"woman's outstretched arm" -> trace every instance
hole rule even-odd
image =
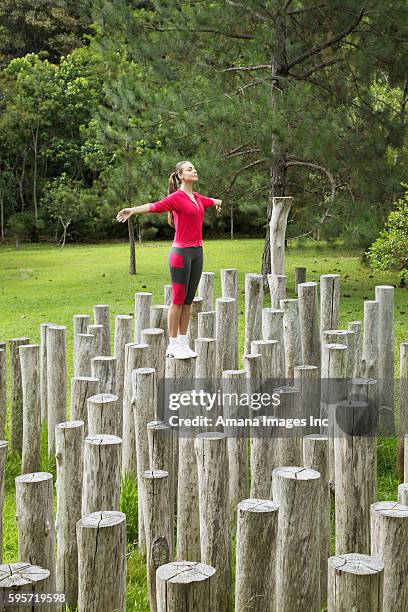
[[[145,213],[149,212],[150,203],[138,206],[129,208],[125,208],[119,211],[115,219],[119,222],[123,222],[127,221],[128,218],[134,214],[138,214]]]

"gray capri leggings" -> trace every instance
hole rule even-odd
[[[184,304],[191,305],[200,280],[203,268],[203,246],[196,246],[194,247],[172,247],[169,253],[169,263],[172,291],[172,304]]]

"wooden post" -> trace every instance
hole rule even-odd
[[[147,424],[156,418],[157,410],[157,374],[154,368],[146,367],[132,370],[132,398],[131,402],[134,421],[136,452],[138,490],[138,501],[142,502],[142,491],[141,484],[143,472],[149,469],[149,455],[147,431]],[[138,503],[138,520],[139,548],[144,555],[145,550],[145,538],[143,512],[143,503]]]
[[[150,309],[150,328],[156,328],[163,329],[164,334],[163,345],[167,346],[169,340],[168,329],[168,322],[167,322],[169,306],[167,305],[152,305]]]
[[[293,466],[302,465],[303,457],[302,448],[303,428],[298,426],[291,429],[281,428],[282,434],[275,435],[275,438],[268,443],[276,445],[276,467],[283,466]],[[275,409],[274,414],[282,419],[296,419],[300,420],[303,416],[302,411],[300,388],[290,385],[275,388],[274,393],[279,395],[279,404]]]
[[[293,199],[292,197],[286,197],[281,196],[277,197],[273,197],[273,207],[270,222],[270,242],[271,264],[271,270],[272,274],[284,274],[285,243],[285,239],[287,220],[289,212]]]
[[[0,346],[0,439],[4,439],[5,433],[7,414],[6,405],[7,407],[7,377],[6,356],[5,343]]]
[[[320,567],[320,543],[319,539],[320,509],[319,499],[320,487],[320,474],[315,470],[292,466],[273,469],[272,488],[272,499],[279,504],[276,562],[276,610],[283,612],[292,612],[296,610],[306,610],[310,612],[319,612],[321,599],[319,575]]]
[[[99,394],[99,379],[92,377],[71,377],[71,421],[84,421],[84,437],[88,436],[88,418],[87,399],[92,396]]]
[[[91,359],[95,356],[93,355],[94,343],[94,334],[80,333],[74,336],[74,376],[78,377],[81,376],[91,376]]]
[[[93,324],[87,326],[87,334],[90,334],[94,337],[93,342],[91,355],[91,359],[96,356],[99,356],[103,354],[103,340],[104,326],[100,324]]]
[[[362,321],[353,321],[348,323],[348,330],[354,333],[354,349],[352,357],[353,361],[353,367],[351,376],[354,378],[358,378],[363,376],[362,361]]]
[[[320,331],[322,335],[324,331],[336,329],[339,327],[340,309],[340,275],[336,274],[322,274],[320,277]]]
[[[50,573],[48,569],[22,562],[23,563],[16,563],[0,565],[0,607],[3,612],[27,612],[27,603],[16,604],[17,598],[23,599],[24,595],[27,599],[32,595],[40,601],[42,594],[46,600],[46,593],[49,592],[49,581]],[[39,612],[47,612],[52,609],[49,605],[36,604],[34,609]],[[9,601],[10,605],[6,605]]]
[[[202,272],[200,281],[198,289],[198,296],[203,297],[202,311],[209,311],[213,309],[213,296],[215,276],[215,272]]]
[[[56,523],[57,556],[56,563],[56,589],[66,595],[66,603],[69,607],[76,608],[78,600],[78,566],[76,532],[76,524],[81,517],[82,482],[83,476],[83,453],[84,425],[83,421],[72,421],[57,424],[55,435],[57,476],[56,483],[57,502]]]
[[[66,354],[66,326],[49,326],[47,330],[47,396],[48,418],[48,455],[54,455],[55,451],[55,427],[58,423],[66,421],[66,381],[67,377]]]
[[[51,474],[44,472],[36,472],[19,476],[15,478],[16,494],[16,512],[18,535],[18,551],[19,561],[35,564],[48,569],[50,573],[49,582],[50,592],[55,592],[55,586],[54,518],[53,509],[53,478]]]
[[[92,436],[98,434],[107,434],[117,436],[121,433],[119,426],[119,408],[117,395],[104,393],[91,396],[87,399],[87,409],[88,415],[87,419],[88,425],[88,435]]]
[[[101,508],[114,511],[119,510],[120,494],[120,461],[122,440],[119,437],[105,434],[99,434],[85,437],[84,444],[83,481],[82,498],[82,517],[93,512],[97,512],[96,508]]]
[[[328,561],[328,612],[354,611],[359,612],[367,611],[374,612],[383,612],[383,603],[384,564],[380,560],[368,555],[362,554],[350,553],[330,557]]]
[[[125,345],[125,362],[124,385],[123,410],[123,429],[122,436],[123,440],[122,461],[122,476],[126,472],[134,478],[136,478],[137,471],[136,462],[136,452],[135,439],[134,420],[132,406],[132,370],[147,366],[149,361],[150,349],[148,344],[145,343],[141,344],[129,343]]]
[[[178,450],[177,529],[176,558],[180,560],[187,558],[195,559],[200,558],[200,532],[199,511],[198,484],[196,462],[194,443],[195,436],[201,429],[197,426],[193,426],[186,431],[175,432],[175,436],[179,432]],[[191,407],[188,405],[183,405],[179,411],[181,417],[185,412],[186,416],[191,413]],[[187,398],[187,391],[182,394]],[[186,360],[173,360],[176,361],[188,361]]]
[[[321,381],[319,374],[319,367],[311,365],[300,365],[294,367],[294,379],[293,383],[300,391],[300,403],[302,416],[307,419],[307,425],[304,429],[306,435],[310,432],[311,434],[320,432],[321,424],[320,417]],[[312,425],[310,421],[311,417],[314,420]]]
[[[213,601],[211,596],[216,572],[215,568],[198,562],[184,561],[176,561],[159,567],[156,573],[157,593],[157,608],[158,612],[191,612],[195,611],[206,612],[214,612]]]
[[[224,297],[226,298],[216,298],[216,375],[220,378],[223,370],[236,368],[236,364],[235,359],[236,355],[235,348],[237,345],[237,339],[235,336],[235,319],[236,303],[234,298]]]
[[[328,437],[321,434],[311,434],[303,437],[303,464],[305,468],[312,469],[320,473],[320,500],[319,504],[320,510],[319,532],[320,552],[320,584],[321,606],[322,608],[327,600],[327,561],[330,556],[331,544],[331,532],[330,513],[331,507],[329,477],[329,441]]]
[[[172,545],[170,514],[170,508],[171,498],[169,488],[168,472],[161,470],[149,470],[143,472],[141,480],[142,501],[146,540],[146,556],[148,591],[149,603],[151,612],[157,612],[156,583],[156,571],[160,566],[170,562],[173,558],[171,545]]]
[[[287,277],[283,275],[279,274],[268,274],[267,276],[269,287],[271,302],[271,307],[278,309],[280,308],[280,301],[286,299],[286,289]]]
[[[150,359],[149,366],[156,369],[157,376],[157,384],[161,384],[165,371],[165,352],[166,348],[164,344],[164,331],[159,328],[146,328],[142,330],[142,343],[148,344],[150,348]]]
[[[337,403],[335,414],[334,447],[335,461],[336,505],[335,509],[336,517],[336,554],[343,554],[347,552],[360,552],[367,554],[370,550],[370,506],[372,502],[373,484],[372,454],[370,446],[365,435],[372,425],[370,408],[367,402],[347,401]]]
[[[263,296],[263,278],[262,274],[248,273],[245,276],[245,329],[244,354],[249,354],[252,340],[262,340],[262,318]]]
[[[115,315],[114,355],[117,360],[116,371],[116,394],[118,397],[118,411],[119,409],[118,435],[122,436],[123,420],[123,413],[122,409],[123,401],[124,377],[125,363],[125,345],[132,342],[132,333],[133,317],[129,315]]]
[[[30,343],[29,338],[25,337],[13,338],[9,340],[10,367],[11,377],[11,400],[10,423],[10,451],[15,452],[22,453],[23,434],[23,403],[21,369],[20,360],[19,347]]]
[[[379,285],[375,287],[375,297],[379,304],[379,325],[377,333],[378,342],[379,358],[378,367],[379,365],[379,390],[380,404],[394,409],[394,286]]]
[[[41,405],[41,423],[48,422],[47,397],[47,342],[46,338],[47,334],[47,330],[49,326],[54,326],[56,325],[50,322],[48,323],[40,323],[40,383]]]
[[[298,285],[306,282],[306,268],[304,267],[295,267],[295,290],[296,296],[298,293]]]
[[[0,564],[3,560],[3,509],[4,499],[5,477],[5,472],[8,446],[8,442],[4,440],[0,440]]]
[[[236,299],[234,317],[235,325],[235,329],[234,338],[236,342],[235,351],[236,356],[235,359],[235,363],[238,363],[239,356],[238,345],[238,274],[238,270],[234,268],[220,270],[221,284],[221,293],[222,297],[228,297]],[[215,335],[208,336],[203,334],[202,337],[215,337]]]
[[[164,287],[164,305],[169,305],[171,304],[172,294],[172,285],[170,284],[165,284]]]
[[[206,312],[202,312],[198,313],[198,338],[211,338],[215,339],[215,335],[216,331],[215,326],[216,311],[210,311]]]
[[[260,377],[262,381],[268,381],[268,385],[276,386],[278,377],[278,374],[280,366],[278,356],[279,358],[279,345],[277,340],[254,340],[251,344],[251,353],[255,355],[260,355]]]
[[[195,340],[194,350],[197,353],[195,373],[195,377],[199,385],[206,384],[208,380],[216,377],[216,359],[217,355],[216,350],[217,347],[215,338],[200,337]]]
[[[91,371],[92,377],[98,378],[100,382],[99,384],[101,393],[116,394],[117,366],[117,361],[116,357],[103,355],[94,357],[91,361]]]
[[[318,306],[317,291],[317,283],[313,282],[306,282],[298,285],[299,313],[301,339],[302,353],[302,363],[304,364],[320,366],[320,332]]]
[[[122,512],[114,511],[97,511],[79,520],[76,527],[78,552],[78,610],[86,612],[95,612],[110,611],[125,612],[126,608],[126,516]]]
[[[237,504],[242,500],[248,498],[249,494],[249,475],[248,452],[248,428],[243,427],[235,428],[223,427],[227,437],[228,460],[229,470],[229,513],[231,526],[236,529],[236,514]],[[224,418],[241,418],[243,415],[243,408],[239,404],[239,398],[246,387],[246,371],[244,370],[224,370],[222,374],[222,389],[224,396]]]
[[[109,305],[94,305],[93,309],[94,313],[94,323],[97,324],[103,325],[102,332],[102,350],[101,355],[107,356],[111,355],[110,325],[109,309]]]
[[[40,391],[40,346],[35,344],[21,345],[19,349],[20,357],[22,385],[23,399],[23,431],[22,460],[21,473],[35,472],[39,470],[40,466],[40,440],[41,418]]]
[[[75,314],[73,317],[73,324],[74,336],[80,334],[87,333],[87,326],[90,325],[90,315],[88,314]]]
[[[276,541],[278,522],[278,513],[279,505],[275,502],[269,500],[253,499],[245,499],[238,504],[236,562],[235,612],[244,612],[250,609],[254,612],[275,612],[275,581],[274,577],[276,558]]]
[[[276,350],[278,355],[278,366],[276,372],[276,376],[280,381],[279,385],[284,382],[286,368],[285,363],[284,329],[283,324],[284,311],[280,309],[268,308],[262,308],[262,336],[264,340],[276,340],[278,343]]]
[[[379,302],[375,300],[364,301],[364,326],[363,349],[363,370],[362,374],[367,378],[371,378],[378,379],[378,367],[379,351],[378,342],[379,320]]]
[[[288,381],[294,379],[294,368],[302,364],[302,352],[300,331],[299,310],[299,299],[282,299],[280,302],[280,309],[283,310],[283,334],[285,358],[285,376]]]
[[[150,311],[152,304],[152,292],[135,292],[135,314],[134,337],[134,343],[141,343],[141,335],[142,329],[148,328],[150,325]]]
[[[402,479],[404,471],[404,437],[408,432],[408,342],[404,342],[400,344],[400,378],[399,385],[400,413],[400,422],[398,444],[398,455],[397,462],[399,474]]]
[[[404,506],[392,501],[380,501],[371,505],[371,554],[382,561],[384,566],[383,612],[405,612],[408,608],[408,582],[406,578],[408,571],[408,547],[401,546],[401,542],[407,541],[408,535],[408,506]]]
[[[199,296],[195,296],[193,299],[191,313],[187,331],[187,339],[190,347],[194,346],[194,342],[198,335],[198,313],[204,311],[203,304],[203,298]]]
[[[345,400],[347,396],[347,377],[348,347],[344,344],[329,343],[322,346],[322,363],[321,372],[322,388],[321,417],[328,420],[328,428],[321,427],[321,432],[329,435],[329,470],[331,487],[334,487],[335,477],[334,436],[334,419],[335,405],[339,402]]]
[[[173,558],[173,542],[174,514],[176,498],[174,471],[174,432],[172,427],[162,421],[150,421],[147,426],[147,430],[149,450],[149,466],[150,470],[165,470],[168,474],[170,500],[169,509],[171,530],[170,535],[170,546],[171,558]]]
[[[227,435],[220,432],[205,432],[197,435],[194,445],[197,461],[199,504],[201,561],[214,566],[217,570],[216,579],[212,595],[214,609],[220,612],[227,610],[227,594],[231,581],[229,524],[228,466],[227,443]]]

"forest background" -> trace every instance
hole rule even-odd
[[[406,107],[408,99],[407,46],[408,6],[405,0],[369,1],[229,0],[224,1],[92,0],[77,2],[61,0],[0,0],[0,241],[93,242],[124,238],[123,226],[114,220],[118,209],[159,200],[167,194],[167,179],[178,160],[192,160],[199,172],[198,192],[223,199],[223,214],[217,218],[210,210],[205,219],[205,237],[266,237],[261,272],[270,272],[269,225],[273,196],[294,196],[286,236],[336,241],[365,250],[376,240],[391,212],[394,226],[383,239],[389,241],[370,256],[373,264],[407,270],[408,226],[406,171],[408,157]],[[139,240],[169,238],[173,234],[164,215],[136,215],[129,224],[129,238]]]

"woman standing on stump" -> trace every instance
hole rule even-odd
[[[186,160],[177,164],[175,170],[169,177],[168,194],[165,198],[157,202],[129,208],[122,209],[116,216],[117,221],[124,222],[133,214],[153,212],[158,213],[168,211],[168,223],[175,228],[175,235],[168,259],[170,271],[172,291],[172,299],[168,314],[168,321],[169,343],[165,354],[179,358],[186,358],[197,354],[189,347],[186,334],[190,317],[193,299],[199,283],[203,267],[202,226],[204,215],[204,209],[215,205],[218,213],[221,209],[221,200],[208,197],[192,191],[192,184],[198,180],[197,172],[192,164]]]

